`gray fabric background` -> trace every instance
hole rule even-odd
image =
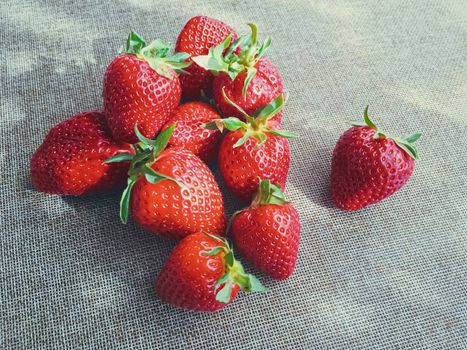
[[[312,348],[361,349],[459,349],[467,347],[467,246],[466,242],[467,222],[467,1],[246,1],[222,2],[125,0],[103,1],[2,0],[0,6],[0,100],[1,134],[0,163],[0,349],[141,348],[308,349]],[[120,225],[118,218],[118,194],[84,198],[65,198],[34,192],[29,182],[29,159],[49,128],[77,112],[101,108],[101,83],[103,72],[131,28],[149,39],[159,37],[174,42],[183,24],[195,14],[204,14],[224,20],[245,33],[248,20],[258,24],[262,35],[268,33],[274,38],[269,54],[282,73],[289,97],[283,127],[300,133],[300,139],[291,142],[292,162],[287,194],[300,212],[303,228],[296,274],[281,284],[259,275],[271,291],[265,295],[240,295],[232,306],[216,314],[199,314],[178,310],[161,303],[153,294],[153,280],[175,243],[146,234],[132,224]],[[335,142],[352,120],[359,119],[367,103],[376,122],[394,133],[423,132],[418,148],[421,158],[409,183],[397,194],[378,205],[351,214],[334,209],[328,194],[331,155]],[[225,194],[229,214],[238,207],[229,194]]]

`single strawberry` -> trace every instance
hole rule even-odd
[[[298,213],[292,204],[286,200],[279,186],[272,185],[269,180],[261,180],[258,189],[257,193],[249,207],[238,212],[232,218],[230,231],[236,247],[243,257],[258,269],[275,279],[282,280],[287,278],[293,273],[298,253],[300,233],[300,222]]]
[[[213,82],[212,93],[218,108],[223,115],[242,118],[241,114],[223,99],[224,93],[247,113],[250,114],[269,103],[283,93],[283,86],[282,79],[277,69],[268,58],[262,57],[271,43],[270,36],[260,45],[257,39],[257,27],[250,23],[251,35],[242,36],[231,44],[231,37],[227,37],[221,44],[210,49],[208,55],[197,56],[192,58],[195,63],[216,75]]]
[[[203,124],[222,118],[211,105],[201,102],[189,102],[179,106],[172,114],[169,120],[161,130],[167,129],[170,125],[177,123],[169,143],[170,146],[179,146],[192,152],[206,162],[210,162],[216,157],[222,135],[218,130],[209,130],[205,128]]]
[[[182,239],[170,255],[165,265],[156,280],[156,292],[163,301],[178,307],[196,311],[212,312],[223,308],[234,300],[239,290],[265,292],[266,288],[252,275],[246,274],[240,262],[235,259],[231,248],[225,239],[199,231]]]
[[[416,133],[404,138],[394,137],[378,129],[368,116],[368,106],[364,113],[364,123],[356,123],[340,137],[333,152],[331,178],[331,190],[334,203],[338,208],[349,211],[354,211],[378,202],[391,195],[402,187],[408,180],[412,174],[417,156],[417,152],[413,144],[422,134]]]
[[[190,56],[185,53],[177,53],[173,55],[168,55],[169,45],[160,40],[156,40],[148,45],[137,33],[131,31],[125,47],[121,50],[122,54],[116,57],[110,64],[105,73],[103,85],[103,96],[107,122],[115,139],[131,143],[138,142],[133,130],[135,123],[139,127],[142,134],[149,138],[153,137],[167,121],[170,115],[180,102],[181,94],[180,82],[176,72],[183,72],[183,68],[191,64],[184,61]]]
[[[296,137],[293,133],[283,130],[279,130],[279,124],[272,119],[281,110],[283,103],[283,98],[280,94],[276,99],[258,110],[251,116],[232,101],[225,95],[226,100],[240,111],[246,122],[233,117],[217,120],[206,125],[207,128],[219,128],[222,132],[223,128],[230,131],[224,137],[220,146],[218,157],[219,170],[227,186],[236,196],[248,202],[256,192],[258,187],[258,178],[267,178],[285,188],[290,162],[289,144],[287,138]]]
[[[30,174],[33,186],[40,191],[53,194],[80,195],[102,192],[123,187],[129,166],[129,162],[117,164],[103,164],[104,159],[124,152],[128,153],[132,150],[130,145],[114,141],[111,136],[102,113],[95,111],[78,114],[64,121],[52,128],[46,136],[43,142],[32,156],[30,163]]]
[[[237,36],[232,28],[226,24],[218,20],[205,16],[195,16],[189,20],[179,34],[176,44],[175,51],[187,53],[192,56],[206,55],[211,47],[219,44],[231,33],[233,40],[237,40]],[[185,69],[189,74],[180,75],[180,81],[182,89],[182,94],[185,99],[193,100],[205,96],[209,96],[211,92],[213,76],[203,68],[195,64],[193,64]],[[191,58],[187,61],[191,62]]]
[[[131,165],[129,170],[127,187],[123,193],[120,205],[120,215],[123,223],[127,221],[130,209],[134,221],[144,229],[152,233],[176,239],[182,238],[198,230],[205,230],[215,234],[224,234],[226,221],[222,196],[213,175],[207,166],[196,156],[190,152],[178,147],[173,147],[165,149],[174,129],[175,124],[160,133],[154,140],[145,138],[135,125],[135,132],[139,140],[134,146],[136,154],[124,154],[109,158],[107,162],[131,161]]]

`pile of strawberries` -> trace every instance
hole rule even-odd
[[[282,79],[276,67],[264,55],[271,43],[269,37],[260,44],[256,26],[250,23],[251,34],[239,36],[227,24],[205,16],[198,16],[190,19],[179,34],[174,54],[165,42],[156,40],[148,44],[135,32],[131,32],[120,54],[109,65],[104,76],[103,89],[104,110],[78,114],[52,128],[32,157],[30,167],[32,183],[37,190],[53,194],[84,195],[124,188],[120,203],[120,218],[125,224],[130,216],[138,225],[148,232],[180,240],[156,279],[156,292],[164,301],[180,307],[200,311],[215,311],[232,302],[239,290],[249,291],[266,291],[265,287],[252,275],[246,273],[234,254],[225,236],[230,237],[243,257],[259,270],[275,279],[282,280],[288,278],[294,270],[299,247],[300,221],[296,209],[283,195],[290,163],[289,139],[296,135],[281,128],[282,112],[284,101]],[[364,124],[355,126],[341,136],[334,151],[332,167],[332,196],[337,207],[346,210],[356,210],[377,202],[397,191],[412,174],[416,152],[412,144],[421,134],[413,134],[406,138],[391,137],[376,127],[365,110]],[[225,185],[241,202],[250,205],[236,213],[227,221],[221,192],[209,166],[216,160]]]

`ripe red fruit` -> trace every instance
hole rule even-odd
[[[53,194],[76,195],[81,195],[107,191],[124,186],[129,162],[117,164],[103,164],[105,159],[123,152],[131,152],[131,146],[127,144],[116,142],[111,137],[103,116],[100,112],[94,111],[79,114],[64,121],[52,128],[46,136],[43,142],[32,156],[30,164],[30,173],[33,186],[40,191]]]
[[[244,122],[236,118],[228,118],[209,123],[207,127],[217,127],[221,129],[225,128],[229,130],[221,142],[218,158],[219,170],[228,188],[239,198],[249,202],[258,189],[258,178],[267,178],[285,188],[290,162],[290,152],[287,138],[294,137],[293,133],[283,130],[278,130],[279,125],[271,119],[281,110],[283,102],[282,94],[278,96],[274,101],[255,112],[253,116],[249,115],[238,106],[237,107],[247,122]],[[229,103],[235,104],[226,97]]]
[[[293,273],[298,253],[300,233],[300,222],[298,213],[292,204],[286,201],[280,187],[272,185],[269,180],[261,180],[258,191],[250,207],[242,210],[233,217],[230,231],[236,247],[245,259],[257,268],[275,279],[282,280],[287,278]]]
[[[168,119],[170,115],[180,102],[181,90],[179,79],[176,72],[178,72],[191,63],[183,62],[188,58],[188,54],[178,53],[168,57],[169,46],[160,40],[156,40],[148,45],[136,33],[131,32],[122,55],[118,56],[111,62],[106,71],[103,84],[103,93],[105,113],[109,127],[115,139],[131,143],[138,142],[133,130],[135,124],[137,124],[142,134],[150,138],[154,136]]]
[[[364,113],[365,123],[355,124],[340,137],[333,152],[331,178],[331,185],[332,197],[336,206],[341,209],[349,211],[357,210],[378,202],[389,196],[401,188],[408,180],[412,174],[417,156],[417,152],[412,143],[418,140],[422,134],[416,133],[404,138],[393,137],[378,129],[368,116],[368,106]]]
[[[226,24],[218,20],[205,16],[195,16],[189,20],[181,31],[178,37],[175,49],[176,52],[185,52],[192,56],[206,55],[211,47],[220,44],[230,33],[236,41],[237,36],[232,28]],[[183,97],[187,99],[198,99],[204,95],[206,96],[210,95],[213,77],[210,73],[196,64],[193,64],[185,70],[190,74],[181,75],[180,80]]]
[[[156,292],[163,301],[178,307],[198,311],[210,312],[221,309],[233,301],[240,289],[249,292],[256,291],[263,292],[267,289],[253,276],[245,273],[239,261],[235,260],[233,253],[226,240],[199,231],[184,238],[172,252],[156,280]]]
[[[283,86],[282,79],[277,69],[269,59],[262,57],[271,43],[269,36],[261,46],[257,41],[257,27],[253,24],[249,24],[252,31],[251,35],[241,37],[230,45],[231,38],[227,37],[221,44],[210,49],[208,55],[193,57],[194,62],[217,75],[214,79],[212,92],[218,108],[225,116],[234,116],[242,118],[238,110],[225,101],[224,94],[249,114],[269,103],[283,93]]]
[[[176,126],[169,142],[169,146],[179,146],[190,151],[199,157],[205,162],[209,162],[215,159],[222,135],[218,130],[209,130],[203,127],[204,124],[212,121],[221,117],[211,105],[201,102],[189,102],[178,107],[172,114],[169,120],[162,129],[163,131],[175,122]]]
[[[123,222],[127,221],[129,208],[136,223],[149,232],[175,239],[180,239],[198,230],[204,230],[217,234],[224,234],[226,220],[225,216],[222,196],[214,177],[209,169],[200,159],[190,152],[177,147],[165,149],[174,129],[174,124],[159,134],[155,140],[146,139],[135,126],[135,132],[141,142],[134,145],[136,155],[120,155],[106,160],[110,162],[116,162],[124,160],[131,160],[127,187],[123,193],[121,201],[120,215]]]

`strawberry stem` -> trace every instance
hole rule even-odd
[[[176,53],[172,55],[169,55],[170,48],[169,44],[159,39],[154,40],[148,46],[142,37],[135,32],[131,31],[126,42],[126,46],[123,46],[119,51],[119,53],[132,54],[141,59],[147,61],[150,66],[159,74],[169,79],[173,78],[169,69],[174,69],[177,73],[187,73],[182,69],[189,66],[192,63],[186,61],[190,56],[189,54],[182,52]]]
[[[246,98],[246,93],[249,85],[256,74],[258,70],[254,67],[269,47],[271,43],[270,37],[267,37],[265,41],[260,45],[258,43],[258,30],[256,25],[252,23],[247,23],[251,30],[250,34],[239,37],[235,42],[231,44],[231,34],[218,45],[210,48],[208,55],[204,55],[192,57],[193,61],[204,69],[211,71],[212,74],[216,75],[222,72],[227,73],[233,81],[240,73],[247,72],[242,91],[243,98]],[[242,50],[237,54],[232,53],[240,46]]]
[[[279,184],[274,185],[268,180],[263,180],[259,177],[259,183],[258,190],[252,202],[250,207],[255,207],[263,205],[273,204],[278,205],[284,205],[290,203],[286,199],[283,193]]]
[[[358,127],[368,127],[376,131],[373,137],[374,139],[385,138],[391,139],[413,159],[418,159],[418,153],[416,149],[413,144],[415,142],[421,137],[421,133],[415,133],[410,135],[406,137],[399,137],[390,135],[378,128],[368,116],[368,106],[366,106],[364,112],[364,122],[352,122],[351,125]]]
[[[248,115],[243,109],[234,102],[230,100],[223,89],[223,95],[226,102],[236,108],[245,118],[246,122],[243,122],[237,118],[233,117],[226,118],[213,121],[204,125],[204,127],[211,130],[217,128],[222,132],[224,127],[230,131],[242,130],[244,136],[238,140],[233,147],[239,147],[245,143],[251,136],[258,141],[257,148],[262,146],[266,142],[268,133],[287,138],[292,138],[297,136],[295,133],[284,130],[271,129],[269,126],[269,120],[275,115],[281,111],[284,101],[282,94],[265,106],[256,110],[252,116]]]
[[[236,283],[244,292],[265,292],[267,290],[255,276],[246,273],[241,263],[235,259],[233,252],[227,240],[226,239],[203,232],[206,236],[219,242],[219,246],[214,248],[210,251],[202,252],[203,255],[213,256],[222,253],[225,269],[225,274],[217,281],[215,287],[216,297],[216,301],[226,304],[230,301],[233,287]]]
[[[142,176],[153,185],[164,180],[169,180],[182,187],[182,184],[171,177],[161,173],[156,172],[151,166],[155,162],[162,151],[166,148],[174,130],[175,123],[159,134],[153,139],[149,139],[142,135],[135,123],[135,133],[139,140],[139,142],[133,145],[136,154],[122,154],[111,157],[104,161],[104,163],[127,161],[131,161],[130,167],[128,173],[128,178],[127,185],[122,194],[120,202],[120,216],[122,223],[127,223],[129,215],[129,207],[131,191],[137,180]]]
[[[258,176],[259,183],[257,192],[253,198],[251,205],[247,208],[242,209],[235,212],[231,217],[228,222],[226,232],[227,236],[229,234],[234,218],[239,214],[245,210],[263,205],[273,204],[278,205],[284,205],[290,202],[286,200],[279,184],[275,185],[271,184],[270,180],[263,180]]]

